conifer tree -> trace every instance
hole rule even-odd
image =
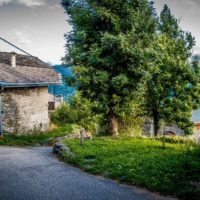
[[[124,106],[132,100],[136,92],[143,84],[146,79],[148,70],[148,62],[146,58],[146,51],[150,45],[155,31],[155,23],[154,10],[151,3],[146,0],[70,0],[62,0],[62,5],[65,9],[69,17],[69,22],[72,27],[72,31],[66,35],[67,43],[66,47],[67,51],[66,59],[71,65],[77,82],[77,86],[84,96],[93,101],[99,102],[101,106],[101,111],[104,115],[107,132],[112,135],[118,134],[118,119],[119,117],[118,108]]]

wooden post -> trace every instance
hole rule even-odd
[[[164,120],[164,124],[163,137],[163,148],[165,148],[165,141],[166,127],[166,122]]]
[[[80,128],[80,145],[83,146],[84,142],[84,138],[85,130],[83,127],[81,130]]]

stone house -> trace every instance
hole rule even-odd
[[[13,53],[15,52],[10,53],[0,52],[0,135],[3,130],[8,133],[21,134],[28,134],[33,133],[39,131],[47,131],[49,123],[48,110],[48,86],[52,84],[60,84],[61,81],[60,76],[54,69],[47,64],[35,57],[31,56],[24,55]]]

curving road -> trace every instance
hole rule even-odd
[[[51,148],[22,148],[0,147],[0,200],[168,200],[172,198],[166,198],[149,192],[145,190],[134,187],[118,184],[113,181],[90,175],[80,170],[67,165],[59,161],[51,152]]]

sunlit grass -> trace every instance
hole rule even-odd
[[[166,148],[162,149],[162,143],[163,142],[149,139],[135,138],[124,138],[116,139],[104,137],[105,138],[96,138],[91,141],[85,141],[83,148],[79,144],[79,140],[64,140],[63,143],[70,147],[75,156],[71,158],[63,157],[69,162],[83,169],[88,172],[95,174],[98,174],[132,184],[146,187],[154,191],[158,191],[165,194],[175,195],[187,199],[200,199],[199,192],[190,184],[192,181],[199,182],[200,180],[200,153],[199,149],[193,146],[187,147],[183,144],[176,144],[166,143]]]

